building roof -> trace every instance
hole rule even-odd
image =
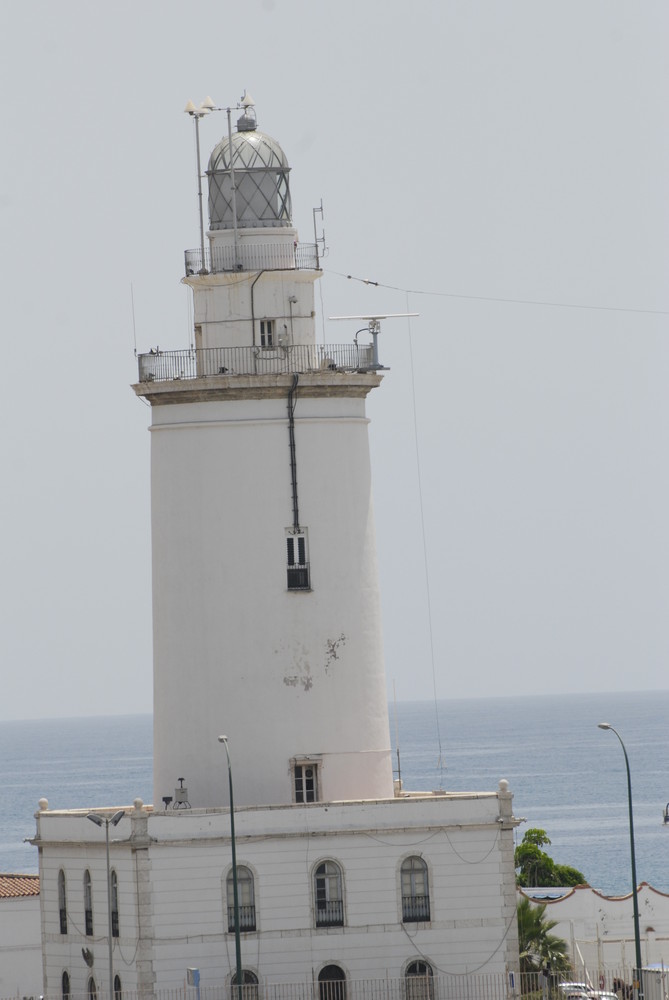
[[[13,898],[35,896],[39,895],[40,887],[38,875],[28,874],[0,874],[0,899],[5,898]]]

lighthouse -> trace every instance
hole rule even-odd
[[[314,287],[321,274],[317,245],[302,245],[292,224],[288,160],[278,142],[260,130],[249,98],[208,159],[208,225],[201,227],[199,248],[186,251],[184,281],[193,295],[193,336],[188,349],[140,354],[136,393],[150,404],[154,666],[154,803],[140,800],[72,811],[40,798],[34,842],[39,852],[44,995],[97,997],[105,980],[111,995],[169,997],[196,978],[220,996],[293,998],[356,999],[380,991],[389,998],[447,996],[456,975],[469,991],[506,996],[510,973],[518,970],[512,798],[506,779],[492,792],[409,791],[393,784],[384,675],[365,400],[383,379],[371,323],[371,343],[325,344],[316,337]]]
[[[186,251],[184,282],[192,289],[194,326],[191,349],[171,352],[156,350],[140,357],[140,379],[134,390],[151,404],[151,492],[154,660],[154,803],[173,797],[175,806],[210,807],[227,804],[227,787],[217,736],[226,734],[235,762],[235,799],[241,806],[393,797],[393,791],[365,398],[383,379],[372,345],[319,343],[316,336],[314,286],[322,275],[316,244],[301,244],[291,219],[290,165],[278,141],[259,129],[254,106],[247,97],[236,125],[214,148],[207,163],[209,224],[198,249]]]

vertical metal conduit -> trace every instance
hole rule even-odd
[[[293,518],[293,528],[295,532],[299,531],[299,512],[297,482],[296,455],[295,446],[294,415],[297,398],[296,394],[299,378],[298,374],[294,374],[292,385],[289,391],[288,400],[289,439],[292,494]]]

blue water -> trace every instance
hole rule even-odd
[[[627,893],[631,886],[626,777],[622,749],[614,734],[597,729],[597,722],[608,721],[619,730],[627,747],[632,775],[638,879],[669,893],[669,827],[662,824],[662,813],[669,796],[669,692],[457,700],[438,702],[438,716],[433,702],[405,702],[396,706],[402,777],[406,789],[468,791],[496,790],[499,778],[506,778],[514,795],[514,812],[528,821],[519,827],[518,839],[528,827],[544,828],[553,842],[549,850],[554,860],[580,868],[592,885],[610,894]],[[22,840],[34,834],[34,816],[39,798],[46,796],[52,809],[130,804],[135,797],[152,802],[151,716],[129,716],[62,720],[0,722],[0,759],[3,763],[3,807],[0,811],[0,871],[37,872],[37,850]],[[395,712],[391,705],[391,736],[395,740]]]

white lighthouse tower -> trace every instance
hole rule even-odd
[[[227,788],[217,736],[227,734],[235,761],[235,800],[248,805],[393,797],[393,786],[383,659],[365,396],[382,381],[373,349],[365,346],[319,344],[315,336],[314,283],[321,275],[316,245],[301,245],[292,226],[288,163],[279,143],[258,129],[254,110],[248,99],[236,127],[214,149],[209,160],[209,229],[199,250],[186,252],[186,283],[193,289],[194,349],[153,353],[140,357],[140,381],[134,390],[151,403],[154,666],[154,803],[173,796],[181,778],[188,791],[175,796],[196,808],[226,804]]]

